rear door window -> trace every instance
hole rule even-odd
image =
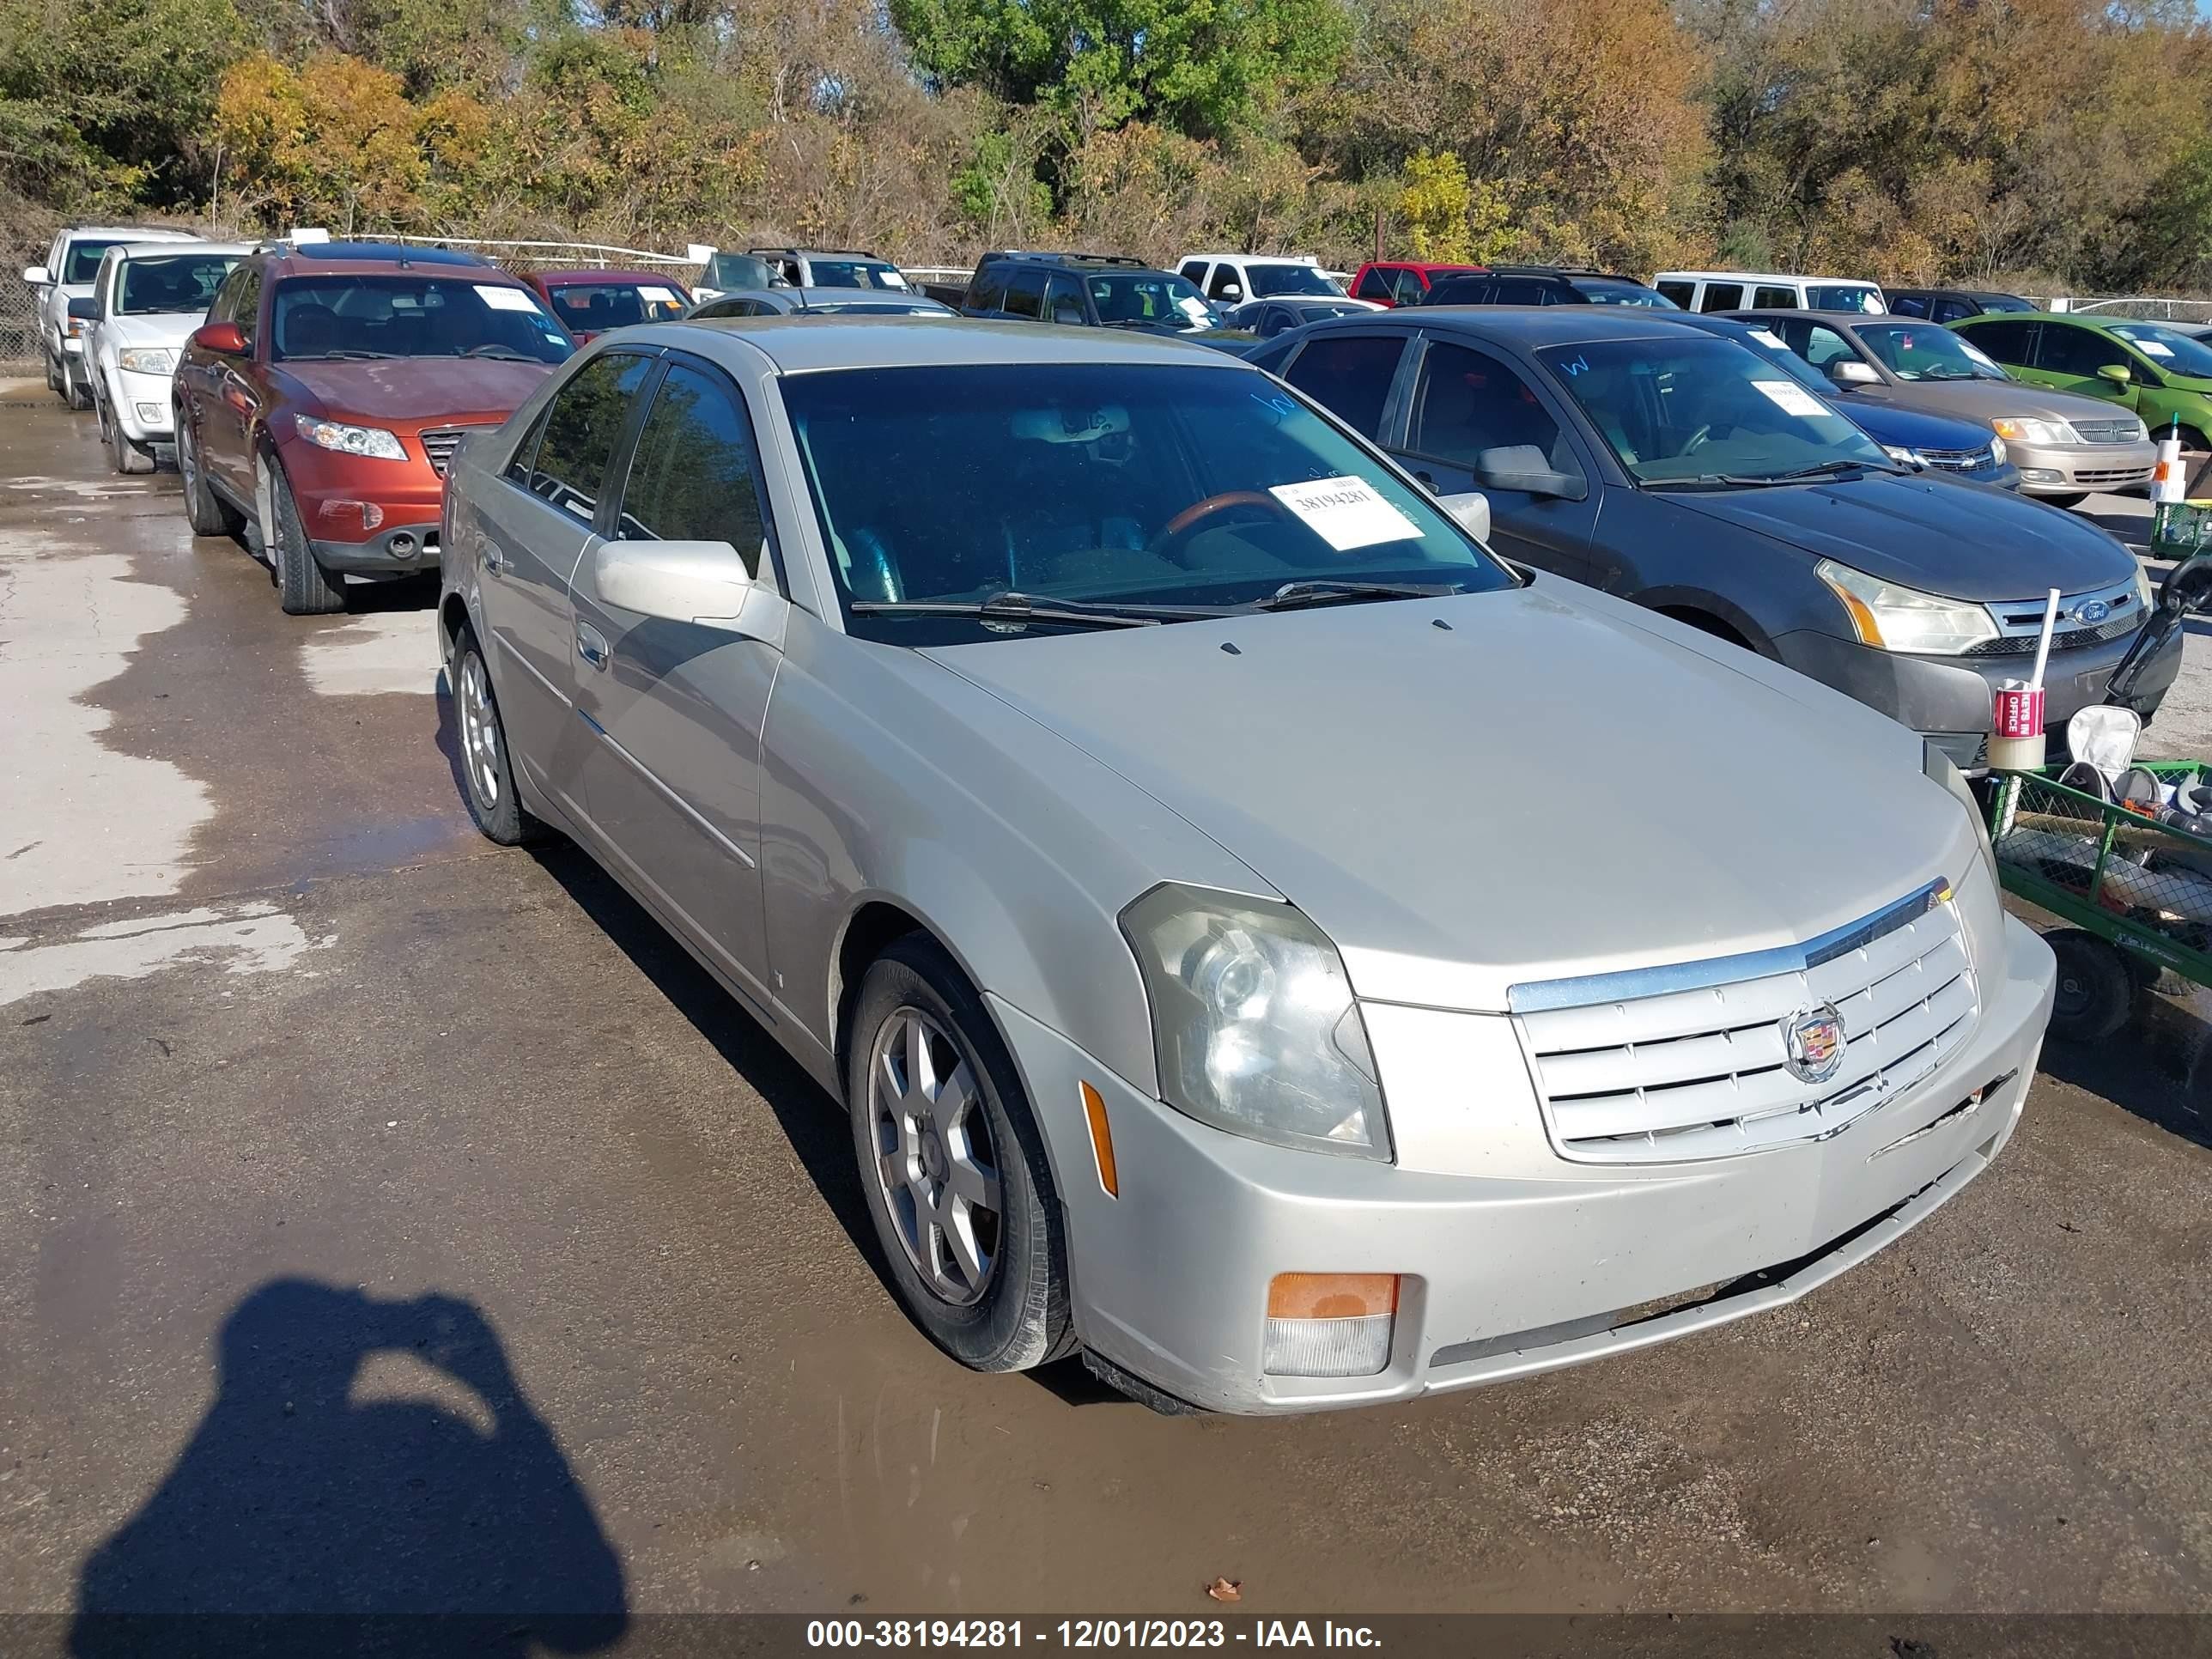
[[[637,395],[654,362],[652,358],[629,352],[613,352],[599,357],[583,368],[554,395],[546,414],[541,438],[530,469],[531,492],[588,526],[594,520],[608,471]]]
[[[1936,302],[1932,313],[1933,320],[1944,324],[1954,322],[1978,313],[1975,306],[1970,302],[1956,300],[1945,300]]]
[[[1686,310],[1691,308],[1696,290],[1695,283],[1678,280],[1664,280],[1655,284],[1656,290],[1679,307]]]
[[[1971,328],[1960,331],[1963,337],[1980,350],[2000,363],[2030,365],[2036,323],[2027,321],[2000,320],[1977,324]]]
[[[1500,278],[1496,281],[1488,299],[1488,303],[1501,305],[1539,306],[1552,303],[1553,298],[1549,284],[1534,278]]]
[[[1406,345],[1403,337],[1395,335],[1329,335],[1309,342],[1283,378],[1334,412],[1339,419],[1370,439],[1379,439],[1392,386]]]
[[[1186,260],[1178,269],[1178,273],[1195,286],[1202,284],[1207,267],[1207,263],[1201,259]]]
[[[1707,283],[1698,309],[1707,313],[1741,308],[1744,290],[1741,283]]]
[[[1018,270],[1009,279],[1003,308],[1009,316],[1031,319],[1041,319],[1042,316],[1042,301],[1045,285],[1044,272],[1034,267]]]
[[[2128,356],[2118,342],[2097,331],[2060,324],[2044,325],[2036,365],[2047,372],[2086,379],[2096,377],[2100,368],[2128,365]]]
[[[1917,318],[1928,318],[1930,314],[1929,302],[1921,295],[1893,295],[1890,296],[1890,310],[1892,314]],[[1939,319],[1945,320],[1949,319],[1942,317],[1939,312]]]
[[[1796,289],[1786,287],[1762,285],[1754,288],[1751,307],[1755,309],[1792,309],[1797,307],[1799,301]]]

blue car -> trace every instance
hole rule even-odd
[[[1844,394],[1770,330],[1711,315],[1685,312],[1668,314],[1668,319],[1735,339],[1762,356],[1851,420],[1899,462],[2005,489],[2016,489],[2021,481],[2018,469],[2004,458],[2002,444],[1987,428],[1968,421],[1894,407]]]

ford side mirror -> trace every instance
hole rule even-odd
[[[2123,392],[2129,388],[2133,378],[2130,368],[2124,364],[2105,364],[2097,370],[2097,376]]]
[[[1477,482],[1486,490],[1498,490],[1577,501],[1587,499],[1588,485],[1581,476],[1553,471],[1544,452],[1534,445],[1489,448],[1478,453],[1474,471]]]
[[[96,321],[99,313],[96,300],[91,296],[71,297],[67,302],[67,314],[69,318],[81,321]]]
[[[1212,297],[1224,303],[1236,303],[1243,298],[1243,291],[1240,284],[1233,281],[1222,284],[1219,293]]]
[[[594,576],[599,596],[606,605],[659,620],[740,632],[738,619],[754,583],[732,545],[724,541],[614,541],[601,544],[594,557]]]
[[[1840,357],[1831,362],[1826,369],[1827,376],[1834,385],[1844,387],[1879,385],[1881,378],[1871,365],[1853,358]]]
[[[42,265],[33,265],[24,269],[22,272],[23,280],[27,283],[35,287],[42,287],[51,285],[52,279],[49,269]]]
[[[236,324],[228,322],[206,323],[195,331],[191,337],[191,344],[201,349],[225,356],[243,356],[249,349],[242,331]]]
[[[1440,496],[1437,504],[1477,541],[1487,544],[1491,534],[1492,522],[1490,505],[1486,496],[1476,490]]]

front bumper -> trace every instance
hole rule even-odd
[[[111,417],[118,422],[125,436],[141,444],[169,443],[174,441],[171,376],[116,370],[109,381]]]
[[[1498,1175],[1452,1175],[1277,1148],[1211,1130],[1132,1089],[1051,1030],[993,1000],[1052,1152],[1066,1225],[1074,1320],[1084,1345],[1120,1369],[1194,1406],[1244,1413],[1283,1413],[1401,1400],[1559,1368],[1641,1347],[1794,1300],[1903,1234],[1986,1167],[2015,1126],[2051,1009],[2055,970],[2050,950],[2027,927],[2005,919],[2005,961],[1981,965],[1985,1010],[1976,1032],[1936,1074],[1834,1136],[1725,1160],[1620,1170],[1566,1163],[1550,1152],[1524,1066],[1504,1017],[1391,1007],[1372,1034],[1393,1110],[1468,1121],[1497,1163]],[[1390,1358],[1382,1375],[1356,1378],[1271,1377],[1261,1370],[1268,1284],[1279,1273],[1386,1273],[1403,1275]],[[1119,1198],[1105,1194],[1093,1160],[1079,1090],[1087,1081],[1105,1098],[1118,1171]],[[1469,1055],[1521,1067],[1485,1079]]]
[[[369,574],[436,569],[444,481],[417,453],[401,462],[344,455],[295,439],[280,445],[281,459],[315,558],[328,570]]]
[[[2007,440],[2008,460],[2021,472],[2021,491],[2030,495],[2125,492],[2147,487],[2156,463],[2156,446],[2150,441],[2117,445],[2036,445]]]
[[[1962,769],[1979,764],[1978,751],[1992,727],[1994,694],[2005,679],[2025,680],[2033,668],[2032,654],[1974,658],[1936,658],[1893,653],[1810,630],[1784,635],[1775,644],[1785,664],[1936,739]],[[2079,708],[2103,701],[2109,679],[2136,637],[2130,634],[2091,647],[2054,653],[2046,668],[2045,727],[2056,733]],[[2146,668],[2139,683],[2142,707],[2154,711],[2172,684],[2181,662],[2182,639],[2179,630]]]

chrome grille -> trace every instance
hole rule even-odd
[[[417,436],[434,470],[441,478],[447,475],[452,458],[464,438],[473,432],[491,429],[488,424],[422,430]]]
[[[2139,483],[2148,481],[2153,470],[2148,466],[2108,469],[2076,469],[2071,477],[2074,485],[2094,489],[2106,489]]]
[[[2115,444],[2141,441],[2136,420],[2130,418],[2100,420],[2072,420],[2069,422],[2084,444]]]
[[[1979,449],[1955,450],[1921,449],[1916,452],[1927,465],[1942,470],[1958,471],[1972,471],[1993,468],[1996,464],[1992,448],[1986,446]]]
[[[2131,579],[2100,589],[2062,596],[2052,647],[2055,653],[2102,643],[2133,633],[2147,616]],[[1993,602],[1988,608],[2001,632],[2001,637],[1973,646],[1962,654],[1977,658],[2033,653],[2042,626],[2045,601],[2040,599]],[[2094,623],[2083,621],[2082,611],[2102,605],[2105,613]]]
[[[1729,1156],[1827,1136],[1925,1078],[1970,1035],[1979,1010],[1977,982],[1948,884],[1937,882],[1893,906],[1803,946],[1632,973],[1513,987],[1510,1004],[1535,1079],[1549,1135],[1563,1158],[1591,1164],[1664,1163]],[[1782,1021],[1825,1002],[1840,1012],[1847,1041],[1844,1065],[1829,1080],[1808,1084],[1786,1069]]]

